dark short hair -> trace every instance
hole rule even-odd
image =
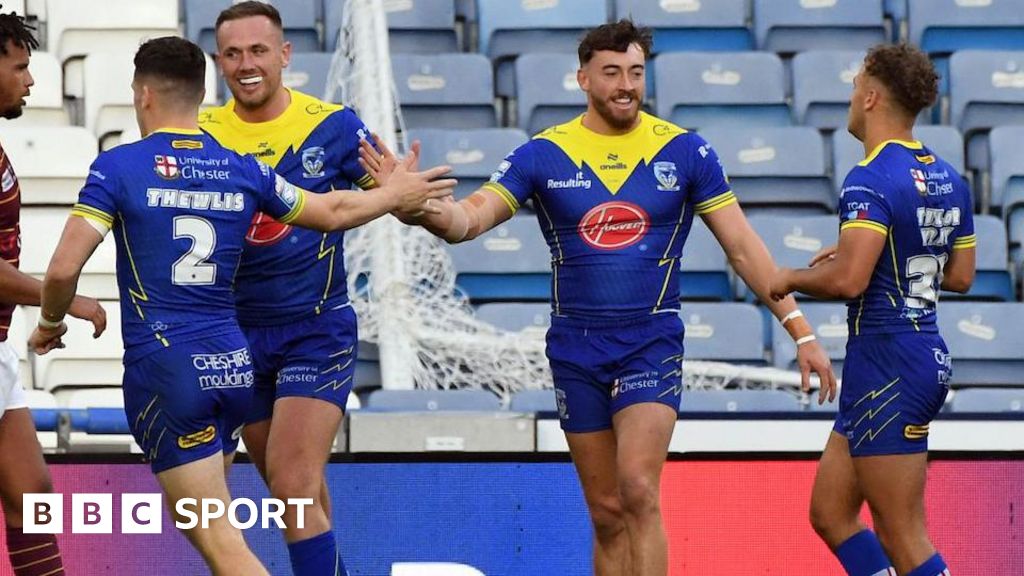
[[[218,16],[215,26],[215,30],[218,30],[224,22],[250,17],[263,16],[269,19],[278,29],[283,30],[282,20],[279,11],[271,4],[264,2],[252,0],[248,0],[233,5],[223,10]]]
[[[136,78],[149,78],[165,81],[158,89],[165,92],[170,92],[172,97],[183,104],[199,104],[204,97],[206,62],[204,53],[197,45],[186,39],[174,36],[167,36],[149,40],[140,46],[134,58]]]
[[[0,54],[7,56],[7,46],[9,41],[18,47],[23,48],[29,52],[38,48],[38,42],[32,33],[36,29],[26,24],[24,18],[12,11],[11,13],[0,14]]]
[[[631,44],[638,44],[644,53],[645,58],[649,57],[652,46],[652,33],[650,28],[635,25],[630,19],[622,19],[616,22],[602,25],[589,31],[581,41],[578,50],[579,61],[581,66],[589,62],[596,51],[607,50],[619,52],[626,52]]]
[[[923,110],[933,105],[937,99],[939,76],[927,55],[920,50],[905,43],[899,44],[884,44],[873,47],[864,59],[864,72],[879,81],[886,86],[899,106],[910,116],[915,117]]]

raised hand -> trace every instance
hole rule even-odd
[[[837,252],[838,245],[833,245],[822,249],[815,254],[809,262],[808,267],[812,268],[822,262],[829,260],[834,259]]]

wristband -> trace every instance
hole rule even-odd
[[[41,313],[38,320],[38,326],[42,328],[51,330],[56,328],[63,324],[63,319],[55,321],[47,320]]]
[[[800,309],[796,309],[785,316],[781,321],[781,325],[785,327],[786,323],[796,318],[803,317],[804,315]]]
[[[799,346],[806,343],[811,342],[816,340],[816,336],[813,334],[809,334],[811,335],[804,336],[800,338],[795,341],[796,345]]]

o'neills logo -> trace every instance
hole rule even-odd
[[[605,250],[612,250],[624,248],[636,243],[644,237],[649,229],[650,221],[645,211],[637,205],[627,202],[613,201],[601,204],[587,212],[581,220],[578,226],[579,234],[586,243],[595,248]]]

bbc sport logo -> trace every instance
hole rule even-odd
[[[272,521],[280,529],[285,528],[283,516],[288,505],[296,507],[296,527],[304,529],[306,508],[313,505],[312,498],[290,498],[285,501],[274,498],[264,498],[257,502],[248,498],[233,499],[227,506],[220,499],[206,499],[182,498],[175,503],[175,511],[181,519],[174,522],[174,526],[179,529],[208,528],[212,520],[226,517],[233,527],[243,530],[253,528],[258,522],[263,529],[269,528]],[[125,493],[120,495],[120,534],[162,534],[164,507],[162,495],[158,493]],[[109,493],[71,493],[71,534],[112,534],[115,514],[113,495]],[[64,494],[26,493],[23,498],[24,532],[32,534],[62,534],[64,530]]]

